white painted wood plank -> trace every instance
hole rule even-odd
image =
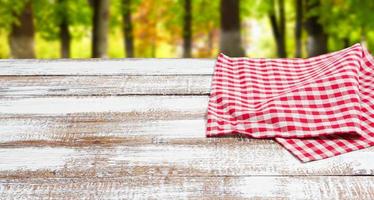
[[[165,139],[145,137],[107,137],[82,137],[70,146],[65,143],[40,141],[31,141],[24,146],[21,142],[16,146],[1,146],[0,153],[1,158],[0,167],[0,178],[20,177],[19,178],[27,177],[40,178],[49,173],[49,177],[59,178],[70,177],[80,178],[97,177],[140,176],[166,176],[170,177],[179,176],[245,176],[264,175],[268,176],[289,175],[301,175],[328,176],[337,175],[341,176],[362,175],[374,175],[372,160],[374,153],[374,148],[369,148],[318,161],[307,163],[302,163],[279,145],[269,140],[250,140],[230,138],[190,139]]]
[[[0,97],[26,97],[49,96],[106,96],[151,94],[160,95],[181,95],[185,94],[192,95],[208,95],[210,90],[211,75],[203,76],[198,75],[194,76],[182,75],[180,76],[0,76]]]
[[[72,146],[79,145],[80,142],[84,142],[84,138],[98,138],[103,137],[123,139],[128,138],[130,144],[132,138],[135,142],[142,138],[147,142],[151,139],[161,142],[167,139],[183,140],[186,139],[195,139],[197,143],[200,140],[206,140],[205,133],[205,121],[202,116],[197,119],[183,119],[179,120],[171,119],[141,119],[141,115],[136,118],[131,119],[123,118],[113,118],[109,120],[104,118],[93,118],[89,119],[74,115],[62,118],[52,116],[44,117],[20,118],[14,118],[0,119],[1,128],[0,135],[0,145],[15,143],[23,141],[23,145],[27,145],[27,141],[43,141],[47,143],[53,142],[60,143],[66,143],[65,146]]]
[[[61,179],[26,179],[4,180],[0,180],[0,199],[59,199],[63,198],[74,199],[309,199],[314,200],[337,199],[361,200],[366,199],[374,199],[374,177],[258,177],[254,176],[252,177],[124,177],[105,179],[107,178],[71,179],[67,178]]]
[[[95,115],[95,113],[152,113],[156,112],[160,113],[165,112],[178,112],[182,114],[201,113],[205,113],[207,108],[208,100],[208,96],[151,96],[120,96],[98,97],[59,97],[37,98],[9,98],[1,99],[0,104],[0,119],[6,115],[34,115],[65,115],[73,113],[85,113],[88,115]]]
[[[173,74],[177,75],[188,74],[213,74],[214,59],[89,59],[75,60],[71,59],[67,60],[62,59],[52,60],[24,60],[0,60],[0,75],[167,75]]]

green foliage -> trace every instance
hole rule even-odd
[[[33,2],[36,24],[36,30],[41,33],[41,37],[47,40],[54,40],[58,39],[59,30],[59,26],[62,20],[65,19],[68,21],[69,26],[78,26],[87,28],[91,25],[91,21],[92,11],[87,0],[81,0],[78,1],[74,0],[34,0]],[[85,35],[85,31],[71,31],[74,37],[81,37]]]
[[[8,56],[9,49],[7,45],[7,37],[13,23],[19,23],[16,16],[20,13],[28,1],[32,1],[36,34],[36,49],[38,57],[59,57],[59,27],[63,19],[67,20],[72,37],[72,57],[89,57],[91,45],[92,9],[88,0],[0,0],[0,57],[4,58]],[[184,0],[131,0],[131,8],[133,23],[136,55],[145,57],[158,56],[170,57],[180,55],[183,32]],[[369,47],[374,47],[374,0],[305,0],[304,2],[313,3],[313,1],[320,1],[322,5],[304,13],[304,18],[310,16],[318,16],[320,21],[329,37],[329,51],[344,48],[348,40],[349,45],[365,39]],[[274,38],[269,24],[268,15],[269,10],[274,8],[277,13],[277,0],[240,0],[240,13],[243,24],[242,28],[243,40],[250,55],[267,57],[275,55]],[[192,26],[194,53],[195,56],[214,56],[219,47],[220,7],[220,0],[192,0]],[[110,18],[109,53],[110,57],[120,57],[124,55],[123,48],[123,0],[110,0]],[[294,46],[295,0],[285,1],[286,11],[286,37],[288,54],[293,56]],[[306,32],[303,32],[303,44],[305,44]]]
[[[91,22],[91,10],[86,0],[81,0],[78,1],[74,0],[16,0],[18,1],[10,0],[0,0],[0,29],[3,29],[9,31],[13,22],[17,23],[17,15],[21,12],[25,5],[27,1],[32,1],[33,10],[35,22],[36,30],[41,34],[42,38],[49,40],[53,40],[58,38],[59,26],[63,18],[67,18],[69,25],[76,26],[84,26],[88,27]],[[81,33],[76,33],[75,31],[74,36],[78,37],[82,35]]]
[[[121,28],[123,24],[122,23],[122,19],[123,11],[125,10],[123,2],[123,0],[110,0],[110,25],[111,31],[117,31],[113,29],[120,28]],[[133,14],[135,12],[142,0],[131,0],[130,11]]]
[[[342,48],[342,45],[338,45],[333,43],[343,43],[343,40],[347,40],[350,41],[350,44],[355,43],[360,41],[363,35],[370,35],[371,31],[374,27],[374,17],[373,13],[374,7],[374,1],[370,0],[327,0],[321,1],[322,5],[316,10],[311,14],[320,16],[320,23],[324,25],[325,31],[329,34],[331,42],[330,41],[330,46],[334,46],[337,48],[330,48],[333,50],[340,48]]]
[[[115,29],[119,27],[122,27],[122,11],[123,7],[122,2],[124,0],[111,0],[110,3],[110,28],[112,32],[114,28]]]
[[[251,4],[247,3],[245,4],[241,3],[241,12],[243,9],[246,10],[244,13],[242,11],[241,13],[243,17],[243,14],[247,14],[247,16],[251,16],[257,18],[267,17],[268,11],[274,8],[273,3],[274,5],[274,0],[251,0]]]
[[[220,15],[218,11],[219,11],[220,7],[219,1],[199,0],[192,0],[193,2],[192,6],[193,8],[193,20],[194,26],[199,27],[200,27],[204,26],[209,23],[214,27],[218,27],[219,25]]]
[[[0,0],[0,29],[6,30],[9,31],[11,26],[14,22],[18,24],[17,19],[15,16],[16,16],[21,12],[28,0],[16,0],[18,1],[10,0]]]

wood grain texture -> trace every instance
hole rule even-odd
[[[1,99],[0,104],[0,119],[10,116],[14,116],[31,117],[51,115],[58,116],[73,115],[71,114],[81,115],[85,115],[88,117],[98,115],[105,115],[109,117],[118,115],[131,114],[144,114],[142,118],[147,119],[147,114],[152,115],[158,115],[174,113],[180,116],[186,116],[199,114],[200,116],[206,113],[208,100],[208,96],[157,96],[148,95],[144,96],[116,96],[94,97],[49,97],[43,98],[39,97],[31,98],[21,98],[13,97]]]
[[[137,176],[133,177],[103,178],[73,179],[69,178],[57,179],[19,179],[4,181],[0,181],[0,199],[38,199],[42,198],[57,199],[165,199],[263,199],[308,199],[312,200],[343,199],[358,200],[374,198],[374,177],[262,177],[172,177]]]
[[[52,60],[15,60],[9,59],[0,61],[0,75],[68,75],[136,75],[144,76],[147,75],[212,75],[215,61],[212,59],[109,59],[92,59],[76,60],[72,59],[66,60],[62,59]]]
[[[150,95],[208,95],[210,90],[211,75],[197,75],[193,76],[189,75],[179,75],[181,76],[166,75],[162,76],[0,76],[0,97],[29,97],[52,96],[109,96],[132,95],[139,95],[143,94]]]
[[[164,142],[159,140],[139,141],[135,138],[130,140],[103,137],[93,138],[88,137],[82,139],[80,145],[75,147],[53,146],[44,146],[40,147],[36,145],[32,147],[19,145],[18,147],[3,147],[0,151],[2,162],[0,166],[0,178],[62,178],[66,177],[75,178],[105,177],[110,178],[121,176],[157,176],[178,177],[197,176],[201,177],[222,176],[254,176],[258,175],[275,176],[334,176],[373,175],[372,159],[373,149],[354,152],[318,162],[303,164],[279,146],[269,141],[236,141],[232,139],[211,139],[205,143],[195,144],[187,144],[195,140],[177,141],[173,143]]]
[[[205,121],[211,77],[215,60],[203,59],[117,59],[113,60],[91,59],[89,60],[0,60],[0,199],[205,199],[374,199],[374,148],[368,148],[327,159],[308,163],[301,163],[288,152],[272,140],[257,140],[241,137],[205,138]]]
[[[39,157],[50,148],[59,148],[61,152],[70,152],[66,158],[60,155],[56,156],[51,163],[62,163],[63,169],[49,167],[49,171],[58,171],[59,177],[70,176],[75,177],[88,176],[81,173],[93,170],[83,163],[94,163],[99,158],[111,162],[100,162],[99,166],[95,165],[95,172],[114,177],[122,175],[142,175],[152,173],[162,175],[166,172],[180,176],[204,176],[205,174],[221,176],[230,175],[305,175],[309,174],[318,175],[369,175],[374,174],[374,166],[370,164],[370,159],[374,154],[373,147],[325,160],[302,164],[289,153],[271,140],[253,140],[242,138],[205,138],[205,122],[204,117],[207,106],[207,96],[124,96],[122,97],[60,97],[38,98],[7,98],[2,100],[0,104],[0,123],[3,124],[0,134],[3,160],[5,164],[0,165],[0,174],[5,177],[13,177],[21,173],[17,164],[13,165],[14,159],[25,147],[34,154],[26,158],[33,158],[29,163],[26,159],[21,162],[27,175],[37,177],[45,171],[32,173],[34,163],[34,157]],[[269,157],[273,158],[270,163]]]

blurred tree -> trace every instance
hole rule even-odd
[[[284,0],[278,0],[278,7],[279,19],[277,19],[275,9],[275,5],[276,7],[274,0],[271,0],[270,5],[271,6],[269,10],[269,18],[270,20],[273,33],[276,43],[277,49],[277,53],[279,57],[287,57],[286,48],[285,33],[286,35],[285,26],[285,15],[284,4]]]
[[[299,57],[298,58],[302,57],[302,34],[303,8],[303,0],[295,0],[295,9],[296,13],[295,26],[295,57]]]
[[[179,0],[150,0],[148,1],[140,1],[138,8],[134,14],[134,21],[139,26],[135,26],[134,33],[134,38],[136,38],[136,55],[140,57],[154,57],[159,56],[163,53],[169,51],[168,55],[164,54],[163,56],[169,56],[174,54],[176,56],[182,56],[182,44],[183,14],[183,7]]]
[[[141,1],[139,7],[140,9],[135,13],[134,17],[134,21],[135,21],[142,26],[138,28],[135,28],[134,32],[134,36],[137,40],[136,47],[140,48],[135,48],[137,56],[144,57],[155,57],[157,48],[157,41],[160,41],[159,35],[157,29],[158,23],[160,23],[160,19],[165,16],[164,13],[165,7],[161,7],[155,12],[155,6],[160,2],[155,2],[158,0],[150,0],[148,1]]]
[[[129,58],[134,57],[134,38],[133,34],[132,9],[132,5],[131,0],[122,0],[122,8],[123,26],[124,42],[126,57],[128,57]]]
[[[192,17],[191,18],[192,13],[191,8],[191,0],[184,0],[184,18],[183,23],[184,21],[183,40],[183,57],[191,57],[192,45],[192,27],[191,23]]]
[[[185,57],[184,54],[189,51],[191,51],[190,56],[186,57],[210,57],[216,54],[217,49],[219,46],[219,11],[218,13],[220,3],[219,1],[201,0],[190,0],[190,25],[187,25],[186,20],[186,0],[162,0],[167,5],[162,17],[158,18],[158,24],[162,27],[161,31],[165,30],[164,36],[168,36],[163,38],[169,45],[173,45],[173,49],[177,52],[177,56]],[[187,44],[190,43],[190,50],[185,50],[185,44]],[[185,36],[189,33],[191,38],[187,39]],[[189,40],[191,42],[184,42]]]
[[[90,0],[91,5],[93,9],[93,15],[92,22],[93,26],[92,33],[92,57],[95,58],[100,58],[107,57],[108,38],[109,16],[109,1],[111,0]]]
[[[209,57],[216,56],[216,52],[219,47],[220,17],[220,13],[218,12],[220,5],[220,1],[198,0],[193,0],[193,8],[192,13],[193,19],[193,24],[192,28],[194,45],[193,44],[195,55],[193,56],[200,57]]]
[[[323,27],[320,21],[320,13],[321,5],[320,0],[311,0],[306,2],[306,8],[308,13],[307,14],[305,24],[305,28],[308,34],[308,43],[307,47],[308,55],[309,57],[316,56],[322,54],[327,53],[327,42],[328,36]]]
[[[374,45],[374,38],[370,38],[370,35],[372,35],[374,27],[374,17],[373,13],[374,7],[374,1],[370,0],[326,0],[321,2],[321,6],[318,13],[320,20],[324,27],[326,32],[331,36],[329,46],[330,50],[335,50],[352,45],[354,43],[360,42],[364,45]],[[334,48],[330,48],[331,45]]]
[[[244,50],[242,46],[241,34],[240,25],[240,0],[221,0],[220,8],[221,30],[221,35],[220,48],[222,52],[230,56],[244,56],[245,54]]]
[[[15,10],[13,14],[16,18],[12,23],[10,32],[9,37],[9,43],[11,51],[11,57],[16,58],[35,58],[34,43],[34,37],[35,31],[33,19],[32,0],[28,0],[24,2],[23,7],[18,14]]]
[[[109,28],[98,28],[97,21],[101,21],[101,17],[93,17],[94,7],[89,5],[89,1],[93,5],[95,0],[17,0],[0,0],[0,57],[5,58],[28,52],[24,57],[36,57],[43,58],[67,57],[89,57],[91,44],[100,52],[98,57],[106,56],[106,50],[102,51],[98,41],[104,41],[104,48],[110,47],[107,53],[112,57],[133,56],[146,57],[168,57],[172,56],[185,57],[213,57],[221,49],[224,53],[227,49],[235,51],[231,55],[244,55],[243,45],[251,55],[260,56],[272,56],[285,57],[287,53],[302,58],[303,49],[307,50],[308,56],[312,56],[346,47],[358,42],[374,48],[374,0],[295,0],[291,1],[279,0],[222,0],[218,1],[198,0],[110,0],[110,11]],[[103,35],[109,39],[102,40],[97,35]],[[123,40],[124,47],[116,41]],[[287,32],[287,27],[296,29]],[[96,26],[95,31],[91,30],[92,26]],[[268,19],[270,23],[261,23]],[[308,41],[308,45],[304,45],[304,40]],[[95,2],[103,3],[109,0]],[[27,2],[33,5],[27,7]],[[26,34],[26,38],[19,36]]]
[[[58,8],[60,18],[59,31],[61,47],[60,48],[60,54],[62,58],[69,58],[70,56],[70,51],[71,35],[69,29],[68,15],[67,8],[67,0],[60,0],[58,1],[59,5],[59,10]]]
[[[348,8],[350,8],[350,12],[354,13],[354,15],[350,18],[354,20],[350,20],[351,28],[355,28],[359,30],[360,32],[360,40],[361,44],[362,44],[368,48],[370,47],[370,42],[372,43],[371,45],[373,45],[373,40],[369,41],[369,37],[370,33],[374,28],[374,17],[373,13],[374,7],[374,1],[370,0],[349,0],[345,3],[348,3]]]
[[[33,7],[35,15],[34,17],[35,19],[36,30],[39,36],[44,40],[48,42],[58,40],[60,43],[60,57],[65,58],[70,58],[72,50],[71,45],[73,39],[81,39],[86,36],[89,31],[89,27],[91,24],[90,20],[91,18],[91,10],[89,5],[87,1],[63,0],[33,0]]]

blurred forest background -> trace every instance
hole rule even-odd
[[[269,57],[308,57],[336,50],[361,42],[370,49],[374,47],[374,0],[369,0],[0,0],[0,58],[86,58],[93,57],[97,58],[148,57],[215,57],[219,51],[232,56]]]

